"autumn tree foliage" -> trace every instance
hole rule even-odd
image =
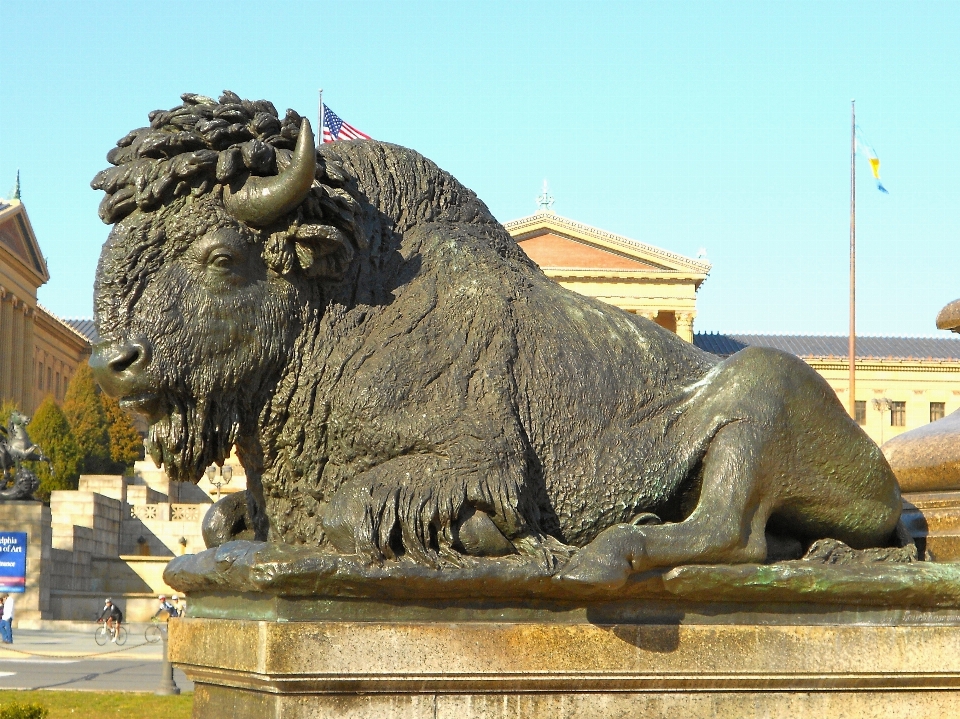
[[[53,474],[48,463],[37,462],[32,468],[40,480],[40,487],[35,496],[45,502],[49,501],[50,493],[55,490],[68,489],[77,489],[83,461],[83,453],[72,432],[66,416],[51,396],[47,396],[36,411],[28,429],[32,441],[41,447],[45,455],[51,459],[53,467]]]
[[[109,443],[110,458],[114,472],[125,473],[131,470],[135,462],[143,457],[143,441],[130,416],[119,404],[115,399],[101,392],[99,396],[103,407],[106,420]]]
[[[22,413],[19,407],[10,399],[5,399],[0,405],[0,425],[6,428],[8,425],[11,414],[14,411]]]
[[[100,392],[88,363],[84,361],[77,369],[70,381],[64,397],[63,410],[78,445],[83,455],[82,473],[105,474],[111,472],[110,444],[105,410],[99,396]]]

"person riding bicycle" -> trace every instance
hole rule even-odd
[[[106,621],[106,625],[113,635],[111,641],[115,643],[123,620],[123,613],[117,606],[113,604],[111,598],[106,598],[104,607],[97,619],[97,623]]]
[[[159,617],[162,613],[166,612],[169,618],[176,618],[180,615],[178,609],[169,601],[165,595],[159,595],[158,599],[160,603],[157,612],[153,615],[153,619]]]

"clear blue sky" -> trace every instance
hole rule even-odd
[[[174,107],[184,91],[216,96],[225,88],[315,117],[318,87],[338,115],[375,137],[418,149],[475,190],[502,222],[531,214],[543,179],[549,180],[559,214],[690,256],[705,248],[714,270],[700,291],[698,331],[846,333],[850,99],[857,98],[858,121],[880,156],[887,196],[875,191],[865,160],[858,165],[859,330],[865,334],[930,335],[937,309],[960,294],[954,251],[958,235],[957,137],[960,124],[960,3],[954,2],[436,2],[66,2],[3,0],[0,52],[0,194],[5,194],[20,168],[24,201],[50,266],[52,281],[40,290],[40,301],[64,317],[90,315],[95,262],[108,229],[96,217],[100,195],[87,185],[118,138],[146,123],[149,110]]]

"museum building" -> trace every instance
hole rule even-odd
[[[23,203],[18,199],[0,200],[0,399],[12,401],[30,415],[48,394],[62,402],[70,378],[90,351],[90,342],[86,336],[39,304],[37,300],[37,289],[51,278]]]
[[[595,228],[560,216],[543,203],[536,214],[504,224],[506,229],[524,251],[549,277],[568,289],[598,299],[649,319],[689,341],[693,341],[697,291],[708,275],[711,265],[706,260],[689,258],[633,239]]]

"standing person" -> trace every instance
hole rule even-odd
[[[14,616],[14,596],[10,594],[3,595],[2,613],[0,613],[0,638],[4,644],[9,644],[13,643],[12,628],[12,623]]]
[[[119,630],[123,620],[123,613],[117,606],[113,604],[111,598],[106,598],[104,607],[97,619],[98,623],[105,620],[107,627],[111,630],[112,636],[111,642],[116,642]]]

